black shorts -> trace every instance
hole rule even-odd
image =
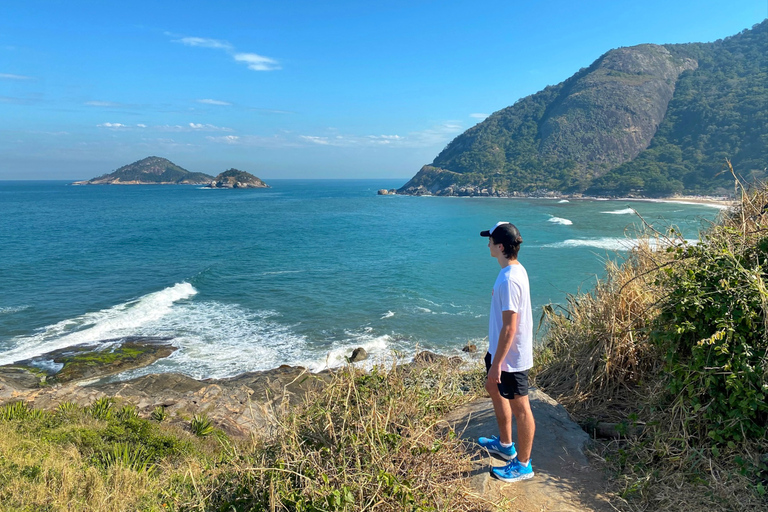
[[[528,396],[528,370],[519,372],[501,372],[501,383],[497,384],[501,396],[508,399],[514,399],[515,396]],[[486,353],[485,359],[486,373],[490,370],[492,362],[491,353]]]

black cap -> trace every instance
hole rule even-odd
[[[481,231],[480,235],[484,237],[489,237],[493,236],[495,242],[503,243],[504,242],[520,244],[523,241],[518,229],[512,224],[508,222],[498,222],[494,227],[486,231]]]

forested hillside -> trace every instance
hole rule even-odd
[[[486,120],[455,138],[434,160],[401,189],[400,193],[451,195],[526,195],[550,192],[622,195],[668,196],[679,193],[725,193],[733,180],[720,173],[727,157],[746,179],[764,178],[768,164],[768,79],[766,75],[768,48],[768,20],[735,36],[715,42],[674,45],[642,45],[610,51],[562,83],[547,88],[489,116]]]

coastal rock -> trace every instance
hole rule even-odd
[[[474,344],[466,344],[462,349],[463,352],[468,353],[476,353],[477,351],[477,346]]]
[[[29,359],[17,361],[10,365],[0,366],[0,387],[4,381],[7,387],[15,389],[26,389],[55,384],[63,384],[74,381],[100,379],[132,369],[146,366],[157,360],[168,356],[177,349],[168,342],[173,338],[153,337],[138,337],[137,336],[102,340],[95,343],[78,345],[57,350]]]
[[[457,364],[462,364],[462,359],[456,356],[450,357],[438,354],[428,351],[422,351],[416,355],[413,359],[413,365],[427,365],[434,364],[446,361]]]
[[[368,354],[366,350],[361,347],[357,347],[359,348],[354,349],[351,356],[347,360],[352,363],[357,362],[364,360],[368,358]]]
[[[269,186],[257,177],[249,173],[232,168],[226,171],[221,173],[208,183],[206,187],[213,188],[239,189],[246,188],[269,188]]]

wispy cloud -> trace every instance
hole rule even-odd
[[[209,38],[191,37],[184,37],[173,41],[189,46],[219,49],[230,51],[234,50],[234,47],[228,42]]]
[[[174,132],[209,131],[207,132],[216,131],[230,132],[234,129],[226,127],[221,127],[210,124],[194,123],[191,122],[186,125],[165,125],[153,127],[159,131]]]
[[[418,148],[444,145],[456,135],[463,130],[462,124],[454,121],[449,121],[434,126],[425,130],[412,132],[405,135],[369,135],[365,136],[349,135],[318,136],[314,135],[299,135],[297,140],[315,145],[342,147],[399,147]]]
[[[489,114],[481,113],[473,113],[468,116],[471,117],[471,118],[483,120],[489,116]]]
[[[278,61],[272,58],[253,53],[238,52],[232,44],[224,40],[196,37],[180,37],[171,41],[192,47],[210,48],[224,51],[230,55],[236,62],[244,63],[250,69],[256,71],[270,71],[282,69]]]
[[[90,106],[96,107],[115,108],[123,108],[129,105],[127,105],[115,102],[107,101],[88,101],[83,104]]]
[[[302,144],[292,139],[279,135],[270,136],[244,135],[242,136],[230,135],[224,136],[207,136],[206,139],[212,143],[236,146],[270,148],[300,147]]]
[[[33,77],[26,76],[6,73],[0,73],[0,79],[7,80],[33,80]]]
[[[225,136],[221,136],[217,137],[209,136],[205,138],[208,140],[214,142],[229,144],[236,144],[240,143],[240,137],[233,135],[229,135]]]
[[[141,128],[145,128],[148,126],[140,123],[136,125],[137,127]]]
[[[327,137],[315,136],[310,136],[302,135],[298,138],[315,144],[324,145],[341,145],[339,144],[333,144],[331,139]],[[340,142],[342,141],[337,141]]]
[[[425,130],[412,132],[405,135],[393,134],[369,135],[349,135],[339,134],[334,128],[328,128],[325,134],[298,134],[290,132],[284,130],[273,136],[239,135],[207,136],[207,140],[212,143],[229,145],[262,147],[269,148],[284,147],[306,148],[315,146],[343,148],[417,148],[442,147],[464,129],[460,123],[455,121],[446,121]]]
[[[99,127],[113,129],[121,129],[126,128],[128,127],[124,124],[120,123],[115,123],[108,122],[97,125],[97,127]]]
[[[229,102],[212,99],[198,99],[197,102],[203,104],[213,105],[220,106],[230,106],[233,104]]]
[[[237,61],[246,63],[248,68],[257,71],[269,71],[282,69],[277,61],[273,59],[252,53],[239,53],[234,55],[234,59]]]

